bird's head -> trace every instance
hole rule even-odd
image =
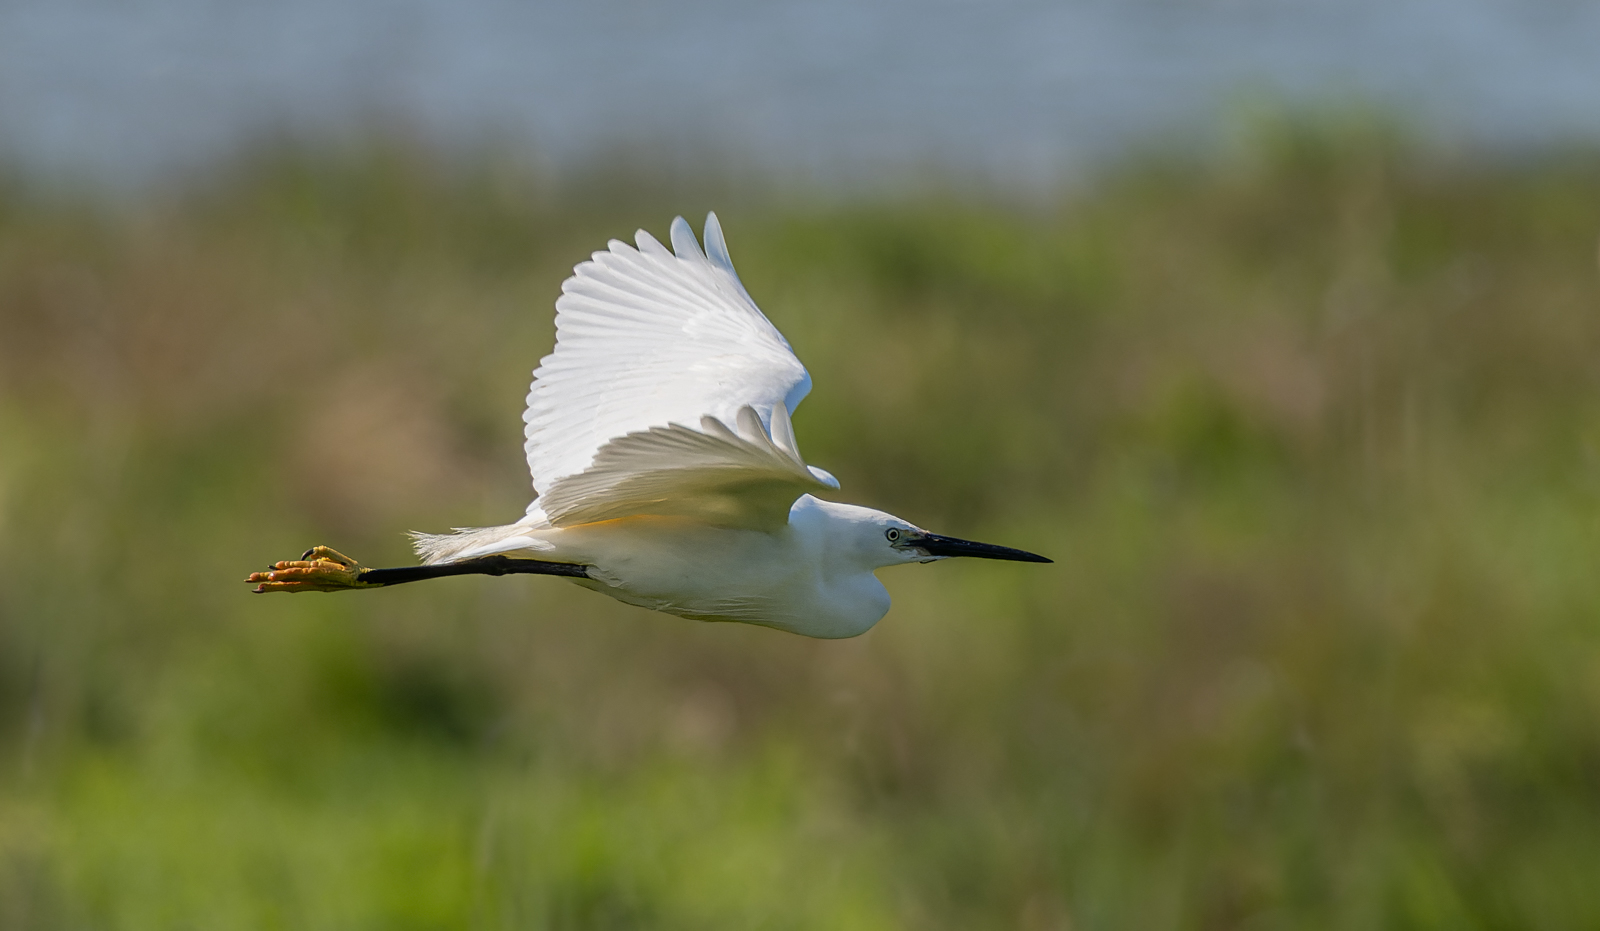
[[[866,508],[826,502],[836,524],[848,526],[848,548],[855,561],[877,568],[916,562],[926,563],[953,557],[968,557],[1041,563],[1051,563],[1050,559],[1027,551],[932,533],[891,514]]]

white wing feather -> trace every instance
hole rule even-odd
[[[783,447],[763,427],[756,412],[748,406],[738,412],[737,432],[713,417],[703,417],[698,430],[677,423],[620,437],[605,444],[587,471],[558,481],[539,501],[550,522],[557,527],[632,516],[685,516],[716,524],[769,529],[783,523],[794,500],[803,493],[834,488],[812,473],[796,453]],[[780,404],[777,416],[787,423],[787,414]]]
[[[681,216],[670,228],[676,256],[641,229],[637,249],[619,241],[575,268],[556,304],[557,345],[535,372],[526,410],[526,452],[540,508],[556,526],[644,513],[669,513],[746,523],[770,520],[774,501],[788,494],[781,511],[811,487],[838,487],[828,474],[806,468],[796,448],[789,416],[810,389],[810,378],[784,338],[756,307],[736,275],[714,213],[706,223],[706,256]]]

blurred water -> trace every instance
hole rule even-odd
[[[1476,146],[1513,146],[1600,136],[1600,5],[1586,0],[1023,0],[824,0],[803,4],[619,0],[564,4],[510,0],[284,0],[270,4],[192,0],[0,0],[0,150],[37,170],[123,182],[143,182],[211,159],[266,129],[333,135],[376,120],[396,122],[446,142],[505,136],[530,142],[557,167],[621,145],[649,145],[678,159],[711,152],[781,170],[867,176],[912,165],[934,165],[1028,183],[1108,157],[1154,135],[1202,136],[1241,97],[1293,101],[1363,100],[1407,115],[1421,134]]]

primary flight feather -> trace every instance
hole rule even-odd
[[[1048,563],[1032,553],[931,534],[890,514],[813,496],[840,487],[830,473],[804,463],[789,417],[811,388],[810,377],[780,332],[763,315],[737,277],[715,214],[707,217],[704,252],[681,216],[671,226],[672,251],[641,229],[634,247],[617,240],[576,267],[556,303],[557,345],[535,371],[525,414],[525,449],[536,497],[517,523],[444,535],[414,534],[424,566],[370,570],[324,546],[249,577],[259,591],[324,591],[378,587],[446,575],[526,573],[560,575],[628,603],[690,618],[753,623],[819,638],[861,634],[886,614],[890,599],[872,572],[884,566],[964,555]]]

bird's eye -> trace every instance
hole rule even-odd
[[[901,531],[895,528],[891,528],[886,531],[885,535],[888,541],[892,543],[898,541],[901,537]]]

